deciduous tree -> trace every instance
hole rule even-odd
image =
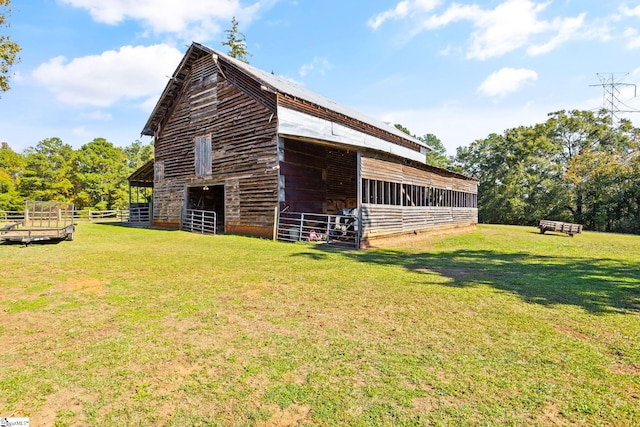
[[[142,141],[136,140],[130,145],[124,148],[124,151],[127,156],[127,164],[129,168],[130,172],[129,174],[133,172],[145,164],[149,160],[153,159],[154,151],[154,147],[152,143],[148,144],[144,144]]]
[[[395,124],[394,127],[410,136],[411,136],[427,144],[433,150],[427,152],[425,160],[427,164],[442,168],[449,168],[451,165],[451,159],[448,158],[446,154],[446,149],[440,139],[436,135],[429,133],[421,137],[416,135],[412,134],[410,130],[400,124]]]
[[[15,42],[7,35],[0,33],[0,92],[5,92],[9,90],[9,81],[11,76],[10,71],[12,67],[19,59],[17,55],[21,49],[19,45]],[[0,0],[0,30],[9,27],[9,23],[7,18],[11,10],[10,0]]]
[[[128,204],[127,187],[126,179],[130,171],[126,154],[123,149],[116,147],[110,142],[103,138],[95,138],[94,140],[84,145],[76,152],[74,164],[74,181],[75,193],[74,202],[79,209],[86,208],[94,208],[100,210],[125,208]]]
[[[35,200],[68,202],[72,199],[74,188],[72,181],[72,168],[74,157],[74,149],[69,145],[64,143],[58,138],[49,138],[39,142],[36,147],[25,149],[25,171],[19,185],[19,191],[23,197]]]
[[[24,207],[24,200],[17,191],[19,182],[24,170],[25,162],[24,156],[13,151],[5,141],[0,145],[0,210],[9,210],[13,211],[20,210]]]
[[[593,230],[640,232],[640,193],[637,182],[640,170],[638,130],[625,121],[614,127],[606,114],[575,110],[570,112],[560,111],[551,113],[546,123],[506,130],[502,135],[493,134],[466,147],[459,148],[455,160],[456,168],[479,179],[479,221],[518,224],[534,224],[542,218],[578,222]]]

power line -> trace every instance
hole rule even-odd
[[[638,113],[640,110],[630,106],[620,99],[622,88],[629,88],[633,87],[633,98],[637,97],[637,84],[627,83],[623,81],[629,74],[625,73],[621,76],[622,73],[596,73],[601,83],[589,86],[594,87],[603,87],[603,109],[609,112],[611,118],[612,124],[620,120],[619,114],[624,113]]]

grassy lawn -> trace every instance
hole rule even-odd
[[[482,226],[468,234],[425,238],[394,249],[343,251],[234,236],[212,236],[81,223],[72,242],[30,246],[0,244],[0,416],[30,417],[32,425],[260,425],[264,426],[325,425],[640,425],[640,237],[585,232],[573,238],[552,232],[541,236],[534,227]]]

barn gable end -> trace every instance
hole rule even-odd
[[[228,78],[233,75],[230,69],[222,73],[212,55],[205,55],[189,63],[188,70],[182,71],[184,80],[171,105],[167,109],[168,116],[163,118],[155,132],[155,162],[163,164],[163,175],[156,178],[154,193],[154,225],[179,229],[183,209],[215,210],[217,203],[227,207],[226,212],[221,212],[228,232],[247,232],[260,235],[271,235],[273,207],[277,202],[277,150],[274,94],[262,91],[247,92],[239,88],[238,77],[233,84]],[[206,193],[204,187],[215,188],[222,201],[213,201],[215,197]],[[252,196],[240,198],[239,193],[248,188]],[[203,140],[209,149],[197,149]]]

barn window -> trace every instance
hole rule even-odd
[[[194,153],[195,171],[195,175],[199,177],[211,174],[212,170],[212,157],[211,136],[210,134],[206,136],[200,136],[195,138],[195,149]]]

